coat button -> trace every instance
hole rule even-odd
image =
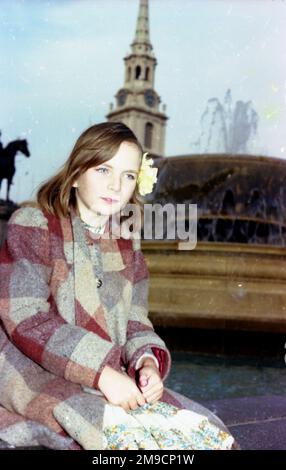
[[[102,280],[101,279],[97,279],[97,288],[98,288],[102,286]]]

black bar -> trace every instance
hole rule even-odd
[[[35,465],[35,468],[39,469],[39,465],[54,464],[76,465],[79,464],[92,468],[99,466],[116,466],[124,469],[131,468],[136,465],[156,465],[180,465],[184,466],[195,465],[226,465],[255,464],[272,465],[275,461],[275,467],[280,463],[285,465],[286,451],[247,451],[240,450],[230,451],[169,451],[162,450],[156,451],[70,451],[41,450],[37,452],[34,450],[13,450],[0,450],[0,460],[2,469],[4,463],[12,464],[29,465],[29,470]]]

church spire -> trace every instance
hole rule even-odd
[[[131,128],[141,143],[144,149],[153,157],[159,157],[164,155],[165,137],[166,122],[168,118],[166,115],[166,106],[161,104],[161,99],[154,86],[155,76],[155,70],[157,63],[149,37],[149,23],[148,0],[140,0],[139,9],[137,20],[135,37],[131,45],[131,53],[124,57],[125,66],[124,83],[115,95],[116,101],[115,110],[111,102],[109,114],[106,116],[109,121],[121,121]]]
[[[136,54],[140,54],[152,51],[152,47],[149,36],[149,19],[148,4],[148,0],[140,0],[139,11],[137,21],[135,37],[133,43],[131,44],[132,52]]]

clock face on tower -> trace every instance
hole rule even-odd
[[[155,103],[155,99],[154,92],[151,90],[146,90],[144,96],[145,102],[148,106],[153,107]]]
[[[127,94],[125,90],[121,90],[118,95],[118,105],[122,106],[123,105],[125,104],[127,96]]]

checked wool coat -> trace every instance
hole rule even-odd
[[[12,445],[26,445],[41,444],[48,447],[63,449],[102,449],[102,419],[106,398],[99,392],[95,394],[85,393],[84,386],[98,390],[98,381],[105,364],[117,370],[125,369],[130,377],[136,378],[135,366],[142,354],[149,353],[156,356],[163,382],[167,377],[171,366],[171,356],[164,342],[155,332],[148,316],[148,270],[140,246],[140,238],[111,238],[110,218],[106,225],[104,236],[95,236],[83,224],[72,206],[68,217],[60,219],[39,208],[23,207],[14,212],[8,223],[7,237],[0,253],[0,313],[2,324],[0,336],[0,439]],[[196,409],[210,418],[217,425],[224,429],[224,425],[206,409],[179,394],[165,388],[161,400],[181,408]],[[97,287],[98,276],[102,281],[101,287]]]

